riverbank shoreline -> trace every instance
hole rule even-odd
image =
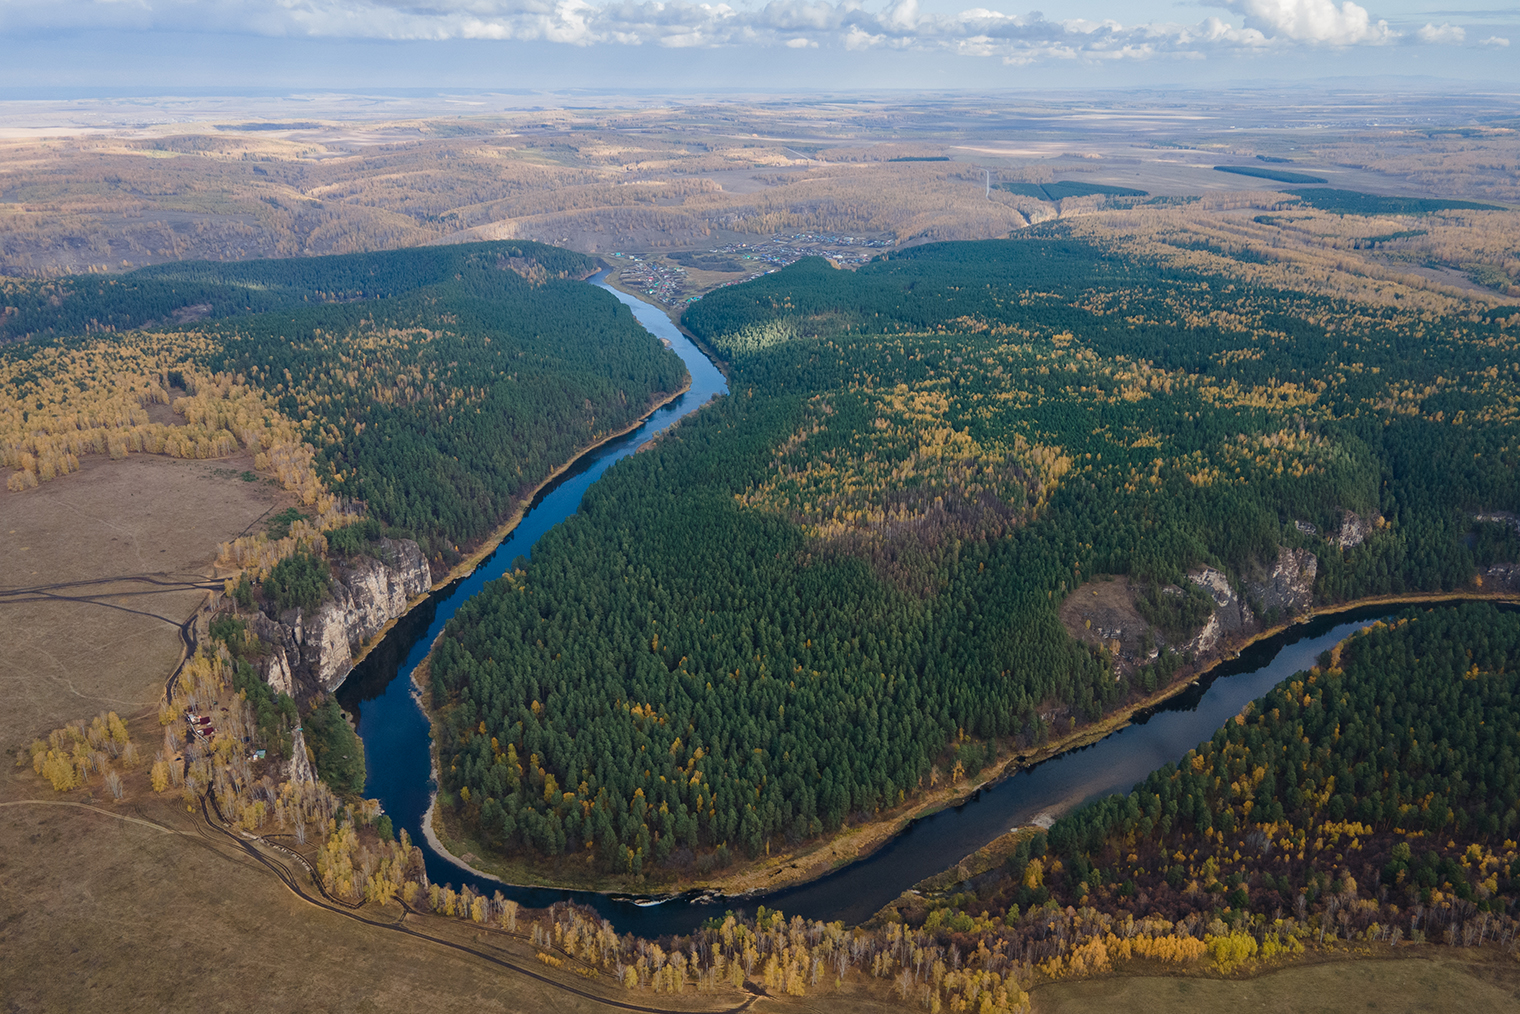
[[[678,399],[690,389],[692,381],[689,371],[686,382],[674,392],[656,399],[644,413],[627,427],[607,435],[581,448],[566,462],[558,466],[520,500],[505,521],[455,566],[445,577],[434,582],[426,592],[413,598],[402,612],[390,620],[365,642],[359,653],[352,658],[350,672],[361,664],[374,648],[381,644],[390,631],[419,605],[455,581],[469,577],[516,529],[539,494],[589,454],[609,442],[631,433],[646,423],[655,412]]]
[[[512,514],[490,535],[469,553],[444,577],[434,582],[429,594],[438,591],[457,580],[470,576],[478,566],[498,548],[520,523],[535,499],[542,491],[576,465],[588,454],[608,443],[632,432],[644,425],[655,412],[678,399],[691,388],[692,379],[688,370],[687,380],[677,390],[654,400],[641,415],[627,426],[578,449],[572,457],[552,471],[524,497],[520,499]]]
[[[422,833],[428,844],[436,854],[447,862],[472,875],[507,886],[521,887],[530,885],[512,884],[500,877],[474,867],[447,847],[435,824],[440,786],[440,769],[437,745],[438,718],[432,703],[430,671],[433,651],[444,634],[441,630],[423,659],[413,670],[410,677],[414,690],[416,703],[429,723],[429,752],[432,783],[428,806],[422,817]]]
[[[727,381],[731,379],[729,375],[728,364],[720,355],[684,325],[681,320],[681,314],[675,308],[667,308],[649,301],[640,293],[624,286],[619,282],[613,280],[614,266],[607,265],[608,274],[604,281],[607,286],[641,301],[663,313],[675,328],[695,346],[712,364]]]
[[[429,846],[439,858],[463,871],[488,881],[512,887],[557,889],[561,884],[552,878],[517,876],[506,878],[475,866],[464,856],[475,857],[470,849],[458,845],[449,834],[445,819],[438,809],[440,770],[437,745],[438,715],[432,700],[430,671],[433,654],[442,635],[441,630],[423,659],[412,671],[411,678],[416,702],[428,724],[430,769],[433,784],[427,808],[422,818],[422,832]],[[542,482],[521,502],[508,520],[489,540],[474,551],[447,577],[433,586],[428,595],[436,593],[457,579],[468,576],[516,529],[544,489],[598,448],[645,425],[657,411],[687,393],[693,386],[694,378],[689,367],[687,380],[677,391],[655,402],[635,423],[586,447]],[[661,307],[606,281],[607,286],[660,312],[722,373],[719,362]],[[597,890],[601,894],[644,893],[636,887],[633,891]],[[660,435],[682,422],[678,419]],[[696,405],[691,412],[700,411],[703,405]]]
[[[1194,674],[1176,682],[1127,712],[1125,720],[1116,724],[1101,735],[1079,736],[1080,741],[1068,743],[1052,754],[1039,756],[1023,763],[1006,777],[1102,739],[1129,726],[1135,715],[1164,702],[1194,685],[1220,665],[1233,659],[1252,645],[1279,635],[1313,620],[1380,606],[1438,605],[1482,601],[1520,606],[1520,596],[1500,593],[1418,593],[1406,596],[1374,596],[1352,602],[1323,607],[1249,637]],[[906,888],[902,895],[882,907],[873,918],[899,906],[905,896],[943,888],[942,881],[951,873],[961,869],[965,875],[954,879],[964,880],[996,865],[1021,839],[1044,827],[1040,824],[1032,823],[1018,827],[972,851],[941,871]],[[1080,802],[1074,801],[1065,805],[1045,808],[1041,815],[1057,819]],[[1000,775],[981,786],[988,788],[1004,779]]]
[[[685,881],[675,877],[669,883],[627,882],[603,874],[592,877],[513,876],[509,879],[477,869],[442,846],[438,851],[459,867],[511,886],[573,890],[600,894],[664,898],[701,893],[723,901],[739,902],[810,883],[871,856],[920,820],[968,802],[980,791],[991,788],[1027,769],[1097,742],[1131,725],[1136,716],[1181,694],[1251,646],[1318,619],[1367,608],[1452,604],[1474,600],[1520,605],[1520,594],[1470,591],[1377,596],[1323,606],[1220,647],[1209,662],[1171,684],[1102,719],[1054,739],[1036,751],[1013,756],[978,780],[969,780],[924,794],[897,812],[851,827],[800,849],[747,863],[727,877]],[[440,827],[443,819],[434,812],[437,793],[435,788],[428,829],[443,842],[454,844]],[[984,850],[986,845],[944,864],[948,871]],[[433,759],[435,780],[437,776],[436,751]]]

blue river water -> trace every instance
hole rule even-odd
[[[471,873],[429,848],[421,829],[433,789],[429,728],[410,676],[455,610],[488,582],[499,577],[551,527],[575,513],[586,490],[615,462],[728,388],[722,375],[660,310],[601,285],[627,305],[650,332],[668,341],[692,374],[691,390],[657,411],[638,429],[589,453],[538,495],[516,529],[471,575],[440,590],[404,618],[349,677],[337,696],[356,717],[368,764],[366,795],[379,799],[398,829],[405,828],[424,853],[431,880],[504,894],[531,908],[569,899],[593,906],[621,931],[652,937],[685,932],[726,909],[763,905],[806,917],[860,922],[917,882],[941,871],[1008,830],[1111,792],[1125,792],[1158,766],[1177,760],[1280,680],[1312,665],[1319,654],[1364,625],[1393,611],[1384,606],[1316,619],[1251,647],[1194,686],[1098,742],[1025,769],[978,792],[965,803],[919,820],[876,853],[809,883],[741,901],[682,896],[662,900],[621,898],[584,892],[509,886]]]

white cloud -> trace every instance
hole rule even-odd
[[[978,6],[947,14],[925,9],[915,0],[859,0],[751,0],[744,6],[683,0],[217,0],[0,0],[0,37],[11,29],[47,30],[85,27],[235,32],[281,37],[417,40],[534,40],[571,45],[655,45],[674,48],[729,47],[866,50],[876,48],[946,52],[1018,65],[1050,61],[1149,61],[1281,52],[1307,47],[1377,46],[1397,40],[1399,35],[1353,0],[1202,0],[1231,14],[1190,23],[1155,21],[1126,24],[1114,20],[1048,19],[1038,12],[1018,14]],[[1421,27],[1408,41],[1449,44],[1464,41],[1465,29],[1448,23]],[[1494,36],[1479,45],[1502,48],[1509,42]]]
[[[919,19],[918,0],[898,0],[886,11],[883,21],[887,26],[910,32],[916,25]]]
[[[843,44],[846,49],[852,51],[865,50],[879,45],[885,41],[886,35],[868,33],[855,24],[843,37]]]
[[[1416,32],[1416,36],[1420,42],[1431,44],[1461,44],[1465,39],[1466,34],[1463,28],[1444,22],[1439,26],[1428,23]]]
[[[1371,43],[1376,44],[1390,41],[1395,35],[1383,19],[1373,23],[1367,10],[1350,0],[1346,0],[1338,6],[1331,0],[1220,0],[1220,4],[1243,15],[1246,26],[1261,31],[1263,36],[1307,43],[1340,46]]]
[[[1510,44],[1510,39],[1496,36],[1491,36],[1481,41],[1478,45],[1486,47],[1507,48]]]

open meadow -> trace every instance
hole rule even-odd
[[[1346,1014],[1364,1011],[1382,1014],[1435,1014],[1460,1009],[1503,1011],[1520,1003],[1520,971],[1512,961],[1494,960],[1484,955],[1470,961],[1423,954],[1396,960],[1347,960],[1288,968],[1244,980],[1215,980],[1194,978],[1127,976],[1050,985],[1033,993],[1034,1014],[1076,1014],[1098,1010],[1129,1011],[1167,1011],[1176,1014],[1213,1014],[1225,1010],[1261,1010],[1291,1014]]]
[[[0,721],[0,741],[13,748],[69,720],[105,709],[133,715],[158,708],[165,682],[183,656],[180,628],[206,598],[208,587],[220,587],[212,572],[219,542],[230,541],[291,500],[283,491],[253,476],[251,456],[191,461],[138,454],[116,462],[97,454],[82,459],[80,470],[24,492],[0,491],[0,557],[7,561],[0,593],[0,639],[8,646],[0,665],[0,690],[8,701]]]
[[[0,944],[7,957],[0,967],[0,990],[10,1011],[66,1012],[90,1009],[235,1011],[384,1012],[607,1011],[610,1006],[553,985],[554,981],[618,1001],[618,986],[545,968],[525,941],[473,932],[452,920],[413,916],[411,922],[443,943],[385,928],[403,921],[399,905],[362,910],[379,927],[322,909],[296,896],[269,870],[208,827],[176,794],[154,797],[143,774],[130,779],[122,803],[103,793],[57,798],[27,770],[20,774],[7,765],[0,797]],[[663,1009],[705,1011],[734,1006],[745,998],[736,992],[730,997],[661,997]],[[492,956],[534,969],[552,981],[548,984],[491,962]],[[285,855],[265,849],[263,854],[297,867]],[[456,950],[449,943],[463,944],[488,957]],[[22,802],[40,789],[47,796],[39,802]]]

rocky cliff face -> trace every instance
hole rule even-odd
[[[1223,639],[1255,625],[1256,618],[1250,607],[1239,597],[1225,574],[1213,568],[1204,567],[1188,574],[1189,580],[1210,596],[1215,604],[1215,609],[1199,632],[1183,649],[1184,654],[1200,655],[1210,651]]]
[[[1326,536],[1327,541],[1335,545],[1343,551],[1359,546],[1376,530],[1384,524],[1383,516],[1375,513],[1363,516],[1346,509],[1342,514],[1342,521],[1339,529],[1336,533]]]
[[[1498,563],[1489,567],[1479,575],[1481,579],[1480,589],[1488,592],[1507,593],[1511,594],[1520,593],[1520,564],[1506,563]]]
[[[1314,582],[1317,574],[1318,560],[1314,553],[1307,549],[1291,549],[1285,546],[1280,548],[1278,558],[1274,566],[1263,575],[1247,583],[1247,591],[1264,615],[1275,614],[1276,619],[1286,619],[1309,610],[1313,603]]]
[[[253,632],[275,649],[268,657],[264,676],[273,688],[299,698],[337,689],[352,668],[354,655],[368,638],[405,612],[411,599],[428,591],[432,582],[427,561],[415,541],[380,540],[380,559],[361,556],[334,564],[330,599],[309,613],[299,609],[289,610],[276,619],[258,613],[252,623]]]
[[[1316,556],[1310,550],[1281,547],[1275,564],[1245,582],[1243,597],[1221,571],[1206,567],[1188,573],[1189,580],[1209,595],[1215,603],[1215,610],[1200,631],[1182,650],[1196,656],[1209,652],[1225,640],[1233,640],[1239,634],[1256,632],[1266,621],[1286,619],[1307,611],[1313,603],[1313,590],[1318,564]]]
[[[1092,647],[1106,650],[1114,661],[1117,680],[1136,673],[1169,649],[1201,666],[1237,648],[1252,635],[1303,616],[1313,610],[1320,553],[1349,552],[1385,528],[1388,522],[1376,511],[1363,515],[1345,509],[1338,511],[1334,530],[1322,533],[1314,524],[1301,520],[1292,522],[1299,534],[1314,537],[1319,549],[1280,547],[1275,559],[1251,564],[1241,573],[1230,574],[1205,565],[1188,572],[1185,583],[1206,594],[1213,604],[1196,633],[1173,640],[1163,630],[1152,626],[1142,595],[1183,595],[1183,589],[1173,586],[1150,588],[1127,577],[1101,577],[1074,589],[1060,605],[1060,620],[1072,637]],[[1520,595],[1520,562],[1499,562],[1482,569],[1475,577],[1474,587],[1486,593]],[[1474,515],[1475,521],[1509,525],[1520,532],[1520,514],[1495,510]]]

